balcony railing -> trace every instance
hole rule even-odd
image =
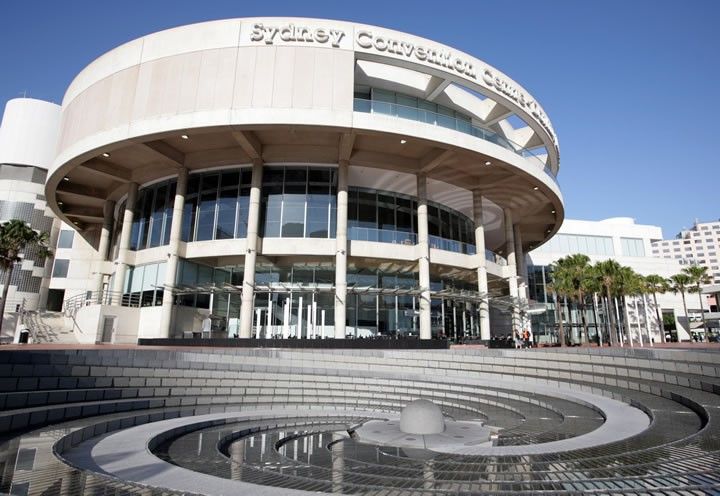
[[[486,249],[485,252],[485,256],[486,260],[494,263],[498,265],[505,266],[507,265],[507,260],[503,257],[495,253],[488,249]]]
[[[64,303],[64,310],[66,315],[75,314],[79,308],[92,305],[111,305],[133,307],[139,307],[144,306],[142,300],[141,293],[127,293],[108,291],[91,291],[93,292],[82,293],[66,299]]]
[[[375,113],[421,122],[462,132],[495,144],[507,149],[529,160],[542,169],[555,181],[555,176],[538,153],[523,147],[494,132],[475,126],[468,120],[453,117],[418,108],[380,101],[354,98],[354,112]]]
[[[454,240],[443,238],[438,236],[430,235],[429,238],[429,244],[431,248],[439,249],[441,250],[472,255],[476,254],[476,249],[475,245]]]
[[[353,240],[410,245],[415,245],[417,242],[417,236],[415,233],[391,230],[359,227],[350,227],[348,230],[348,239]]]

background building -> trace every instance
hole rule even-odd
[[[45,184],[48,169],[54,160],[60,119],[61,107],[55,104],[38,100],[24,98],[11,100],[6,106],[0,126],[0,223],[16,218],[25,221],[34,229],[50,233],[50,245],[55,246],[60,224],[55,215],[46,207]],[[62,264],[55,268],[52,259],[41,261],[31,249],[24,253],[24,259],[13,271],[3,324],[3,337],[13,336],[15,329],[17,311],[23,308],[34,310],[45,303],[52,271],[62,271]],[[0,272],[0,284],[6,276]]]
[[[548,305],[548,312],[533,316],[533,328],[539,341],[554,340],[558,325],[555,313],[555,301],[545,288],[551,279],[549,266],[560,258],[577,253],[588,255],[592,264],[602,260],[612,259],[642,275],[656,274],[667,278],[681,272],[683,266],[676,260],[665,259],[652,255],[653,244],[662,237],[661,227],[636,224],[633,219],[624,217],[593,221],[566,219],[557,234],[548,242],[528,254],[529,298]],[[652,298],[629,298],[629,313],[631,329],[637,341],[641,330],[647,343],[648,338],[661,343],[660,327]],[[690,337],[680,294],[668,293],[656,295],[661,314],[671,316],[676,325],[677,339],[687,341]],[[581,319],[576,309],[571,311],[562,301],[566,329],[572,330],[573,340],[577,341],[581,327]],[[595,336],[598,324],[602,330],[606,328],[607,318],[605,309],[600,304],[598,310],[599,319],[596,324],[593,308],[588,308],[586,315],[591,336]],[[688,311],[696,306],[688,297]],[[645,334],[649,323],[650,335]],[[621,319],[623,312],[619,311]]]
[[[700,223],[696,222],[692,229],[684,230],[673,239],[655,240],[652,244],[652,252],[653,256],[678,260],[681,265],[698,265],[706,267],[715,284],[720,284],[720,255],[720,220],[711,222]]]

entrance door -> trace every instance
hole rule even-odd
[[[115,316],[105,316],[103,320],[102,335],[101,343],[112,343],[113,334],[115,326]]]

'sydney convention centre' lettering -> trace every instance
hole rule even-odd
[[[254,42],[264,41],[265,43],[270,45],[279,40],[285,42],[300,42],[324,44],[330,43],[332,47],[339,47],[342,39],[345,35],[344,31],[319,27],[315,29],[303,26],[297,26],[293,24],[288,24],[282,27],[274,26],[266,26],[261,23],[255,23],[253,27],[250,40]]]
[[[366,49],[373,49],[381,52],[385,52],[403,56],[409,58],[415,58],[420,61],[427,62],[449,69],[453,70],[461,74],[477,79],[477,74],[475,68],[469,61],[453,55],[452,51],[416,45],[407,41],[394,39],[382,36],[375,36],[372,31],[360,30],[356,36],[356,42],[359,47]]]
[[[537,102],[532,99],[511,82],[494,73],[491,69],[487,68],[483,71],[482,80],[488,87],[493,88],[500,93],[505,95],[517,104],[522,108],[530,112],[555,140],[555,135],[550,125],[547,117]]]

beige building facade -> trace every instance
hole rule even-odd
[[[417,335],[424,339],[441,336],[487,339],[495,329],[503,333],[520,326],[517,311],[493,308],[493,298],[526,300],[524,253],[546,241],[558,230],[564,216],[563,201],[557,181],[559,154],[557,137],[543,108],[524,88],[497,69],[465,53],[423,38],[378,27],[338,21],[291,18],[254,18],[207,22],[154,33],[116,48],[90,64],[71,83],[60,107],[45,189],[48,207],[62,223],[63,247],[58,247],[54,262],[61,276],[50,278],[51,303],[71,313],[78,339],[89,342],[133,342],[139,337],[180,337],[200,333],[212,336],[330,338]]]

